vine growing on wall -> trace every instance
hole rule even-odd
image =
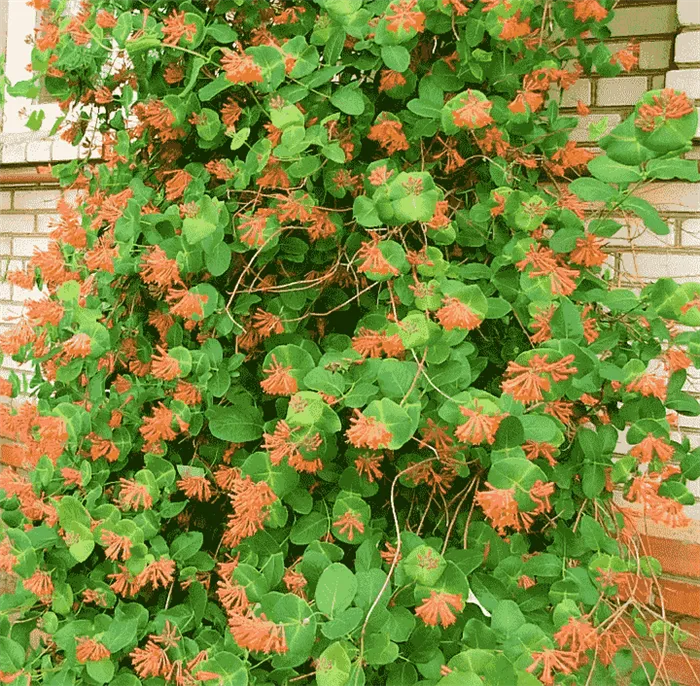
[[[698,126],[696,110],[685,94],[669,89],[647,93],[623,122],[600,139],[597,154],[569,140],[578,119],[560,111],[560,98],[584,73],[613,76],[636,67],[635,46],[612,54],[605,44],[613,0],[193,0],[91,0],[67,15],[64,0],[32,0],[40,15],[28,80],[8,85],[10,96],[35,97],[43,86],[62,108],[54,130],[83,150],[81,158],[52,168],[65,191],[49,246],[7,277],[15,286],[40,288],[12,329],[0,335],[1,352],[34,370],[26,387],[15,373],[0,383],[0,394],[17,400],[0,406],[0,436],[24,446],[24,467],[0,471],[0,568],[12,590],[0,598],[0,682],[9,684],[147,686],[310,684],[321,686],[446,686],[658,683],[665,674],[637,642],[646,638],[662,652],[684,636],[639,590],[656,586],[659,562],[640,553],[632,521],[636,513],[677,528],[688,524],[682,506],[694,500],[685,483],[700,476],[700,454],[678,430],[679,415],[700,415],[699,403],[683,390],[688,366],[700,362],[700,285],[662,279],[640,290],[614,288],[604,247],[632,216],[660,236],[670,229],[639,192],[652,181],[700,179],[696,162],[682,159]]]

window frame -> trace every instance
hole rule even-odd
[[[33,37],[39,18],[37,10],[26,4],[26,0],[0,0],[0,49],[5,55],[5,74],[11,84],[29,78],[25,67],[30,63],[33,45],[25,40],[27,36]],[[29,130],[24,123],[33,112],[43,110],[45,117],[39,131],[48,132],[62,112],[56,103],[41,103],[33,99],[17,97],[8,97],[0,114],[0,130],[4,136],[15,134],[27,134]]]

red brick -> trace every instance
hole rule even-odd
[[[629,573],[620,576],[618,580],[618,597],[623,601],[627,600],[633,595],[638,602],[645,604],[651,602],[652,594],[652,579],[647,577],[639,576]]]
[[[700,656],[696,653],[680,653],[667,649],[665,655],[661,656],[657,648],[648,646],[639,646],[637,662],[642,656],[645,661],[653,663],[658,671],[659,683],[673,682],[687,686],[697,686],[700,682]]]
[[[700,584],[661,577],[659,581],[664,607],[666,612],[674,612],[698,618],[700,618]],[[657,597],[655,600],[656,605],[661,606],[661,599]],[[658,589],[654,591],[658,594]]]
[[[700,578],[700,543],[691,543],[684,541],[645,535],[641,535],[641,540],[643,553],[658,559],[664,572],[677,576]]]
[[[682,643],[683,649],[700,652],[700,621],[684,620],[680,620],[678,623],[681,629],[689,634],[688,639]]]
[[[24,447],[16,444],[0,444],[0,464],[15,467],[21,467],[25,461],[26,451]]]

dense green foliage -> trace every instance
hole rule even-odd
[[[31,392],[29,402],[0,406],[0,435],[24,445],[26,468],[0,473],[0,566],[15,590],[0,598],[0,674],[4,683],[147,685],[248,684],[491,686],[648,682],[656,668],[634,665],[630,641],[647,634],[666,647],[683,636],[634,590],[658,573],[658,562],[642,556],[613,499],[614,488],[648,517],[675,526],[685,526],[686,480],[700,477],[700,455],[677,430],[677,414],[700,415],[698,403],[683,390],[687,369],[700,355],[700,286],[663,279],[639,291],[612,287],[603,246],[633,216],[658,235],[669,228],[638,191],[653,180],[698,180],[697,163],[681,159],[697,127],[697,114],[685,95],[671,91],[648,93],[624,122],[602,139],[598,157],[568,141],[578,119],[560,114],[559,96],[586,71],[610,77],[635,65],[634,49],[612,55],[605,45],[613,0],[395,0],[279,0],[94,0],[66,18],[59,0],[33,0],[43,17],[33,51],[34,78],[7,87],[11,96],[35,97],[41,85],[62,105],[61,136],[96,154],[52,169],[78,202],[62,202],[52,244],[9,280],[45,293],[0,340],[2,352],[35,367],[28,390],[15,375],[0,388],[9,397]],[[623,432],[629,454],[612,460]]]

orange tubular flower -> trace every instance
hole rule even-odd
[[[392,155],[399,151],[408,150],[410,146],[404,133],[401,121],[390,119],[387,115],[382,114],[371,128],[367,136],[368,139],[376,142],[384,148],[387,155]]]
[[[416,9],[419,0],[400,0],[389,5],[386,16],[387,24],[387,31],[397,33],[400,29],[407,31],[414,29],[419,33],[424,31],[424,24],[426,17],[424,13]]]
[[[639,108],[635,121],[635,126],[643,131],[648,132],[654,131],[667,120],[678,119],[693,113],[694,106],[685,93],[676,93],[674,89],[666,88],[658,96],[653,96],[653,104],[644,104]]]
[[[579,148],[574,141],[568,141],[564,147],[556,151],[552,156],[549,167],[553,173],[564,177],[569,169],[581,170],[585,170],[588,162],[596,156],[584,148]]]
[[[529,440],[522,446],[528,460],[534,460],[540,457],[545,458],[551,467],[556,466],[557,462],[555,456],[557,449],[554,445],[544,442],[537,442]]]
[[[576,652],[545,648],[540,652],[532,652],[533,663],[525,670],[533,674],[541,665],[542,672],[539,678],[544,686],[552,686],[555,681],[555,677],[557,672],[564,674],[570,674],[579,668],[581,661],[581,655]]]
[[[358,448],[368,448],[374,450],[388,448],[393,436],[386,426],[373,417],[364,416],[358,409],[354,409],[354,415],[350,420],[351,426],[346,432],[346,436],[349,442],[354,446]]]
[[[45,326],[49,324],[52,326],[57,326],[61,323],[65,309],[61,303],[57,300],[51,300],[45,298],[41,300],[28,300],[24,303],[27,313],[27,317],[34,326]]]
[[[452,594],[430,590],[430,597],[423,600],[420,606],[416,606],[415,613],[426,625],[433,626],[440,624],[443,628],[447,628],[456,622],[456,616],[453,611],[460,612],[464,609],[464,603],[462,598],[462,594]]]
[[[212,497],[211,486],[208,479],[203,476],[187,476],[176,482],[177,487],[182,490],[186,497],[197,500],[201,502],[208,502]]]
[[[89,661],[98,661],[109,658],[111,654],[109,650],[101,643],[89,637],[80,637],[76,639],[76,657],[77,661],[84,664]]]
[[[630,454],[638,459],[643,463],[648,463],[653,459],[654,454],[663,462],[667,462],[673,458],[675,449],[663,439],[655,437],[652,433],[648,433],[647,436],[630,450]]]
[[[487,100],[481,100],[475,95],[468,91],[468,96],[462,99],[460,103],[462,106],[452,112],[453,123],[459,127],[465,127],[472,130],[485,127],[493,122],[490,112],[493,104]]]
[[[222,606],[226,611],[228,615],[235,614],[244,614],[250,605],[246,592],[244,587],[228,578],[218,580],[216,594],[218,599]]]
[[[0,334],[0,351],[10,356],[15,355],[20,352],[21,348],[30,343],[36,340],[36,335],[29,323],[25,319],[21,319],[12,329]]]
[[[505,418],[506,414],[498,415],[487,415],[482,412],[482,408],[477,401],[473,409],[471,409],[460,405],[460,411],[468,420],[456,428],[455,435],[459,441],[475,445],[480,445],[485,439],[490,446],[495,442],[495,436],[501,421]]]
[[[505,535],[505,529],[509,527],[519,531],[523,528],[521,524],[518,504],[514,497],[515,489],[497,489],[487,482],[486,486],[488,490],[478,492],[474,499],[482,509],[486,517],[501,536]]]
[[[267,338],[274,334],[280,334],[284,333],[284,326],[280,317],[277,315],[265,311],[258,307],[253,316],[253,325],[255,329],[262,338]]]
[[[168,355],[166,349],[162,346],[156,346],[157,354],[153,355],[151,362],[151,374],[157,378],[168,381],[172,380],[178,377],[181,372],[178,361],[174,358]]]
[[[117,24],[117,18],[105,10],[99,10],[96,16],[96,24],[101,28],[105,29],[114,28]]]
[[[120,483],[121,487],[117,501],[122,510],[136,510],[142,508],[146,510],[151,508],[153,504],[153,499],[145,485],[124,478],[120,478]]]
[[[63,348],[63,354],[66,359],[70,360],[78,358],[84,358],[89,356],[91,352],[91,340],[89,335],[84,333],[77,333],[65,342]]]
[[[133,668],[139,678],[144,679],[151,677],[163,677],[169,673],[171,669],[171,663],[165,651],[161,647],[151,640],[149,640],[144,648],[136,648],[130,655]]]
[[[555,363],[548,363],[546,355],[535,355],[529,360],[526,366],[521,365],[513,361],[509,362],[506,371],[506,376],[511,377],[502,383],[502,392],[511,394],[515,399],[527,404],[540,401],[544,399],[542,392],[551,390],[549,375],[553,381],[562,381],[577,372],[577,368],[569,366],[575,357],[570,355]]]
[[[195,23],[185,24],[185,12],[179,12],[174,9],[168,17],[163,18],[162,32],[164,37],[163,42],[164,45],[174,46],[178,45],[182,38],[184,37],[186,41],[191,42],[196,34],[197,28]]]
[[[551,304],[547,309],[538,311],[534,316],[531,328],[536,332],[531,338],[532,343],[538,344],[550,340],[552,336],[551,329],[551,320],[556,310],[556,306]]]
[[[346,535],[349,541],[353,541],[356,531],[361,534],[363,534],[365,529],[364,524],[356,513],[348,509],[340,518],[333,523],[333,527],[337,528],[339,534]]]
[[[171,304],[170,310],[171,314],[187,319],[193,319],[196,315],[200,318],[204,316],[203,306],[208,300],[209,296],[190,292],[188,289],[172,288],[166,297],[166,301]]]
[[[536,507],[534,511],[535,515],[548,512],[553,508],[548,498],[554,493],[555,487],[554,483],[550,482],[544,482],[537,480],[530,490],[529,494],[531,499],[536,503]]]
[[[167,173],[171,175],[169,179],[165,184],[165,199],[172,202],[181,198],[192,180],[192,175],[183,170],[178,170]]]
[[[286,569],[283,577],[283,581],[288,591],[304,599],[306,598],[306,594],[304,590],[308,583],[303,574],[291,568]]]
[[[267,378],[260,383],[262,390],[269,395],[278,395],[283,396],[292,395],[298,391],[298,384],[296,379],[289,373],[292,369],[292,366],[284,366],[276,361],[275,355],[272,355],[270,368],[263,369],[263,373],[268,374]]]
[[[578,238],[576,241],[576,248],[570,253],[570,258],[573,263],[589,267],[601,266],[607,260],[607,254],[603,252],[601,248],[605,245],[605,241],[592,234],[587,234],[585,238]]]
[[[397,277],[399,270],[395,267],[385,258],[380,249],[379,245],[380,241],[376,239],[369,241],[364,241],[357,253],[357,258],[364,260],[358,267],[358,271],[365,273],[371,272],[385,276],[390,274]]]
[[[611,64],[619,64],[624,71],[630,72],[639,64],[640,43],[633,41],[629,43],[627,47],[614,53],[610,60]]]
[[[381,357],[383,350],[383,334],[379,332],[373,331],[362,326],[357,335],[352,338],[352,348],[364,357],[377,358]]]
[[[518,10],[511,18],[502,17],[498,17],[499,22],[503,27],[499,36],[500,40],[512,40],[526,36],[532,32],[529,16],[521,21],[521,10]]]
[[[160,587],[165,588],[171,585],[174,579],[174,573],[176,568],[176,564],[172,559],[160,558],[162,559],[149,563],[141,573],[137,575],[135,582],[138,588],[142,588],[149,583],[154,590]]]
[[[515,399],[525,403],[531,403],[540,401],[544,399],[542,392],[551,390],[551,384],[549,379],[542,375],[544,371],[533,361],[540,356],[536,356],[528,362],[528,366],[522,366],[512,361],[508,363],[506,374],[512,378],[503,382],[502,387],[503,392],[511,394]]]
[[[224,48],[224,56],[221,61],[221,65],[223,68],[227,79],[235,83],[245,84],[256,83],[263,83],[262,69],[255,64],[252,57],[242,52],[234,52]]]
[[[554,638],[560,648],[564,648],[568,645],[571,651],[580,654],[595,647],[598,639],[598,634],[596,630],[589,622],[572,616],[569,620],[567,624],[563,626],[554,634]]]
[[[323,467],[322,461],[318,458],[313,460],[305,458],[301,451],[302,448],[306,454],[312,454],[322,445],[322,437],[318,434],[312,435],[308,434],[299,439],[292,438],[292,430],[284,419],[277,423],[273,434],[264,433],[264,449],[270,453],[270,460],[273,465],[278,465],[286,457],[289,465],[298,472],[315,473]]]
[[[375,479],[381,479],[383,476],[380,466],[383,460],[383,455],[365,455],[355,459],[354,464],[357,471],[360,476],[365,476],[369,483],[374,483]]]
[[[443,306],[436,312],[436,316],[441,325],[447,330],[459,329],[469,331],[479,327],[483,320],[474,313],[471,308],[456,297],[445,297],[442,301]]]
[[[570,0],[568,7],[573,8],[574,18],[581,22],[586,22],[591,20],[599,22],[607,17],[608,11],[596,0]]]
[[[406,84],[406,78],[399,72],[387,69],[383,69],[380,74],[379,92],[390,90],[394,88],[400,87]]]
[[[108,547],[105,550],[105,555],[108,559],[113,560],[121,559],[123,561],[128,560],[131,556],[131,550],[132,542],[128,537],[119,535],[109,530],[103,530],[102,535],[102,543]]]
[[[627,392],[637,392],[646,397],[652,396],[664,401],[666,397],[666,392],[667,380],[662,377],[647,373],[646,372],[626,385]]]
[[[147,444],[143,447],[149,451],[158,447],[162,440],[172,440],[177,437],[177,432],[173,430],[171,424],[176,415],[161,403],[153,408],[151,417],[145,417],[143,423],[139,430]],[[180,421],[182,426],[186,427],[185,423]]]
[[[168,258],[164,250],[159,246],[150,246],[148,251],[142,258],[140,266],[139,274],[144,283],[153,285],[163,290],[167,290],[174,286],[182,283],[180,278],[179,267],[176,260]]]
[[[671,373],[682,370],[687,369],[692,365],[692,361],[688,355],[681,348],[670,348],[664,353],[663,357],[664,363]]]
[[[279,625],[267,620],[264,614],[259,617],[250,612],[246,615],[232,615],[229,619],[229,627],[232,635],[239,647],[256,652],[283,654],[288,651],[283,625]]]
[[[180,380],[173,394],[173,399],[178,400],[191,407],[200,403],[201,403],[202,399],[201,393],[197,387],[191,383]]]
[[[266,482],[253,482],[250,476],[235,481],[232,486],[234,493],[230,496],[234,514],[228,515],[227,528],[222,538],[223,544],[234,548],[244,539],[253,535],[264,527],[264,523],[269,516],[269,507],[278,499]]]
[[[50,574],[37,570],[31,576],[23,581],[23,587],[38,597],[44,602],[50,601],[50,599],[54,591],[54,586]]]

